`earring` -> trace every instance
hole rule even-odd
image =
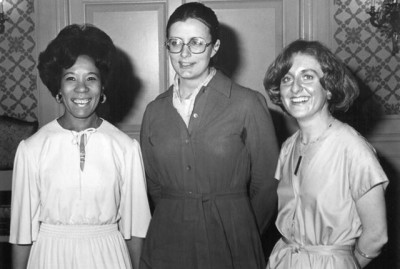
[[[100,103],[103,104],[105,103],[107,99],[105,94],[103,92],[100,97]]]
[[[62,94],[61,93],[57,93],[55,97],[57,103],[60,103],[58,104],[62,103]]]
[[[327,91],[327,98],[329,101],[332,97],[332,93],[329,91]]]

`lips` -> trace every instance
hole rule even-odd
[[[304,103],[308,101],[309,101],[310,97],[295,97],[291,98],[292,103],[299,104]]]
[[[86,105],[87,104],[92,100],[91,98],[79,99],[74,98],[70,100],[72,101],[72,102],[77,105],[82,106]]]
[[[194,63],[180,62],[179,63],[180,67],[182,68],[186,68],[190,67],[194,65]]]

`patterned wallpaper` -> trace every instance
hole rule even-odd
[[[35,33],[34,0],[5,0],[3,3],[4,10],[8,19],[5,23],[5,33],[0,35],[0,115],[6,115],[29,121],[37,120],[37,102],[36,71]]]
[[[400,115],[400,53],[395,56],[391,56],[392,44],[379,34],[369,22],[369,15],[365,12],[370,6],[371,0],[335,0],[333,19],[333,43],[335,52],[355,73],[362,84],[362,100],[364,108],[369,114]],[[35,25],[34,0],[4,0],[4,9],[9,20],[5,24],[5,33],[0,35],[0,113],[30,121],[37,120],[37,99],[36,76]],[[381,0],[375,2],[380,6]]]
[[[356,75],[360,79],[362,92],[360,97],[364,104],[364,111],[373,115],[400,115],[400,53],[394,56],[392,54],[392,42],[380,34],[375,27],[370,24],[369,19],[370,16],[365,12],[370,8],[371,0],[335,0],[334,21],[334,36],[335,52],[350,68]],[[381,6],[382,1],[376,0],[376,8]]]

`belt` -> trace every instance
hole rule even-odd
[[[290,241],[286,238],[282,238],[282,239],[291,250],[292,253],[302,253],[300,252],[314,253],[322,255],[329,255],[333,253],[337,255],[348,255],[352,253],[354,248],[354,246],[350,245],[303,245],[293,242]]]
[[[161,199],[159,203],[166,200],[178,201],[183,204],[182,220],[196,223],[197,230],[196,231],[196,239],[198,245],[206,245],[210,244],[208,237],[208,225],[206,224],[206,220],[214,219],[215,221],[219,222],[221,227],[224,227],[224,221],[221,217],[219,212],[225,210],[220,202],[236,199],[242,199],[247,202],[248,200],[248,195],[246,189],[236,190],[231,190],[222,192],[206,193],[202,193],[186,192],[177,190],[167,189],[161,189]],[[198,259],[204,260],[206,264],[208,263],[211,269],[211,265],[210,254],[207,249],[201,248],[196,249]],[[230,255],[233,255],[229,243],[229,238],[225,238]]]
[[[205,193],[195,193],[190,191],[186,192],[177,190],[167,189],[162,189],[161,192],[161,199],[190,199],[201,200],[202,202],[213,201],[217,199],[227,199],[242,198],[247,197],[247,191],[245,190],[233,190],[225,192]]]
[[[308,268],[313,269],[313,264],[311,260],[310,254],[324,255],[328,255],[353,256],[353,250],[354,246],[350,245],[303,245],[293,242],[288,239],[283,237],[281,240],[287,245],[283,246],[281,250],[272,254],[269,259],[269,268],[292,268],[293,256],[298,255],[305,254],[308,259],[309,264]]]
[[[59,225],[44,223],[40,224],[40,233],[44,236],[62,238],[79,238],[77,239],[86,238],[93,238],[98,237],[107,236],[114,233],[119,233],[117,224],[93,225],[73,225],[69,224]]]
[[[196,193],[188,191],[182,191],[165,188],[161,190],[161,199],[182,200],[184,204],[183,215],[183,220],[188,221],[197,221],[199,217],[204,214],[204,209],[203,205],[208,202],[211,202],[211,207],[218,207],[215,201],[224,200],[229,200],[243,198],[247,198],[248,196],[246,190],[232,190],[224,192],[204,193]]]

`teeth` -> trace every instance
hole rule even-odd
[[[290,99],[293,101],[291,102],[298,103],[307,102],[309,99],[309,97],[297,97]]]
[[[77,104],[85,104],[89,103],[90,99],[74,99],[73,102]]]

